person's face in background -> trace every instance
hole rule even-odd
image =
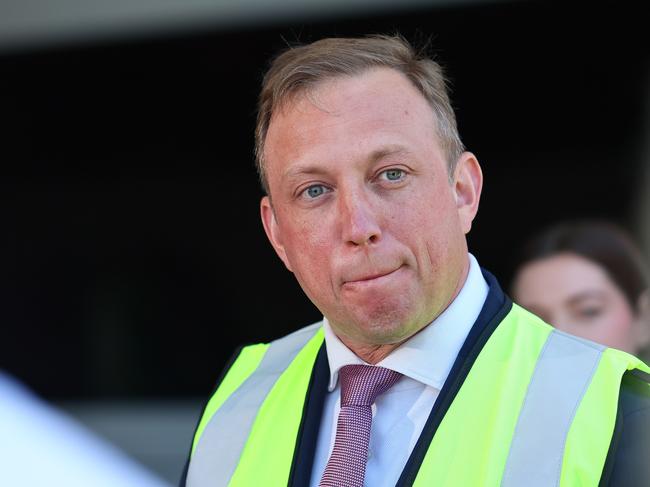
[[[513,295],[515,301],[558,329],[580,337],[631,353],[636,353],[648,343],[650,333],[647,318],[647,296],[643,296],[639,303],[631,304],[622,291],[610,277],[604,268],[592,261],[573,253],[563,253],[529,262],[518,271],[514,282]]]

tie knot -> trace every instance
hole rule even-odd
[[[383,367],[366,365],[348,365],[341,368],[339,372],[339,377],[341,381],[341,406],[371,406],[375,401],[378,396],[385,392],[398,381],[402,374]]]

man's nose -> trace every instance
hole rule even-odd
[[[339,217],[341,224],[342,237],[345,242],[355,246],[369,245],[378,242],[381,237],[381,229],[378,221],[376,209],[372,207],[366,195],[361,191],[342,192],[339,201]]]

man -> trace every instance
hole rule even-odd
[[[212,485],[386,486],[401,485],[595,485],[616,475],[618,445],[627,445],[620,432],[628,423],[616,415],[620,384],[626,369],[650,371],[634,357],[562,334],[513,304],[501,291],[495,279],[468,253],[465,237],[477,212],[483,177],[477,158],[462,147],[439,65],[417,55],[402,38],[381,36],[358,39],[326,39],[282,53],[273,63],[263,82],[256,133],[258,168],[266,195],[261,202],[261,217],[267,235],[276,252],[324,317],[323,321],[274,342],[242,348],[220,382],[198,426],[186,474],[186,485],[193,487]],[[647,384],[635,376],[624,375],[637,392],[634,404],[647,408]]]

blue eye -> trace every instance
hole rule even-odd
[[[305,192],[309,198],[316,198],[320,196],[326,192],[326,188],[322,185],[315,185],[308,187],[305,191]]]
[[[405,173],[404,170],[400,169],[390,169],[388,170],[387,170],[382,173],[388,181],[393,181],[391,182],[399,181],[404,178]]]

